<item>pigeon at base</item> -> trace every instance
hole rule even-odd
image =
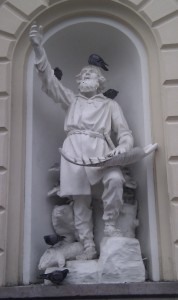
[[[64,236],[53,234],[49,235],[45,235],[44,237],[45,243],[51,246],[53,246],[59,242],[64,240],[65,238],[65,236]]]
[[[39,278],[42,279],[51,281],[53,284],[58,285],[64,280],[69,272],[69,270],[67,269],[65,269],[61,271],[60,270],[56,270],[50,273],[44,274],[40,274]]]

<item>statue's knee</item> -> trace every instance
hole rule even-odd
[[[111,175],[108,179],[109,186],[112,188],[118,188],[118,187],[122,188],[124,183],[124,179],[122,175],[120,177],[120,174],[114,173],[113,172],[112,177]]]

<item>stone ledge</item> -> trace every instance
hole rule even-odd
[[[122,297],[126,298],[137,297],[145,297],[148,299],[153,299],[153,297],[159,298],[160,297],[174,297],[178,296],[178,282],[143,282],[145,283],[113,284],[105,284],[71,285],[49,286],[40,285],[40,284],[25,286],[1,287],[0,290],[0,299],[22,299],[26,298],[31,299],[37,298],[50,299],[60,299],[64,298],[69,299],[80,299],[85,298],[92,299],[107,298],[112,299],[118,297],[118,298]]]

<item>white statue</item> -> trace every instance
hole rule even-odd
[[[106,97],[102,94],[103,86],[105,79],[99,67],[89,65],[83,68],[77,77],[79,92],[77,96],[70,90],[63,86],[59,80],[54,76],[54,72],[49,63],[42,44],[43,38],[40,28],[35,24],[31,27],[30,34],[30,38],[36,57],[36,65],[38,72],[43,84],[43,90],[57,103],[61,103],[66,111],[66,115],[64,129],[67,135],[62,148],[64,152],[68,153],[71,157],[83,159],[93,157],[102,157],[111,156],[124,153],[130,150],[133,146],[133,137],[125,119],[122,111],[117,102]],[[103,219],[105,224],[104,233],[105,237],[116,236],[122,236],[121,232],[116,226],[118,217],[122,204],[124,178],[121,170],[118,166],[104,169],[99,167],[92,168],[73,164],[61,157],[60,184],[60,196],[65,196],[72,195],[73,199],[74,220],[75,228],[79,237],[79,241],[84,246],[84,251],[80,258],[85,260],[96,258],[96,251],[93,239],[93,229],[91,203],[91,186],[102,180],[104,188],[102,198],[104,210]],[[111,131],[114,131],[116,135],[117,146],[114,150],[113,145],[110,138]]]
[[[77,256],[83,254],[83,245],[78,241],[78,237],[75,231],[74,221],[73,208],[71,203],[66,205],[56,205],[52,212],[52,223],[54,231],[58,236],[64,236],[65,238],[54,246],[47,249],[44,253],[41,258],[38,266],[39,270],[44,270],[50,267],[57,266],[62,269],[66,264],[66,260],[76,259]]]
[[[40,259],[40,261],[38,267],[39,270],[46,270],[47,268],[54,267],[58,266],[60,269],[64,267],[66,264],[66,260],[72,260],[76,259],[76,256],[81,255],[82,255],[83,251],[83,245],[79,242],[74,242],[72,243],[61,243],[61,245],[57,247],[52,247],[47,249],[44,253]]]

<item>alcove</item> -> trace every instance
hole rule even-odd
[[[62,83],[77,93],[77,85],[75,81],[75,76],[83,66],[87,65],[88,56],[92,53],[99,53],[109,65],[109,72],[103,72],[107,80],[106,89],[113,88],[120,91],[117,100],[121,107],[134,136],[135,145],[143,147],[152,142],[151,133],[150,115],[149,92],[148,71],[146,51],[138,36],[124,25],[112,20],[101,18],[84,17],[70,20],[56,25],[46,33],[44,46],[49,60],[53,68],[57,66],[63,70]],[[55,162],[60,161],[58,149],[62,144],[65,137],[63,126],[65,114],[60,105],[56,104],[41,91],[41,83],[33,66],[34,62],[34,57],[32,53],[29,58],[27,77],[27,99],[26,170],[25,215],[23,279],[24,283],[36,282],[38,260],[47,247],[42,239],[44,235],[52,233],[51,220],[51,213],[54,203],[46,196],[53,184],[53,177],[49,175],[48,170]],[[137,197],[139,204],[139,211],[138,215],[140,224],[138,234],[143,256],[148,259],[149,279],[159,280],[158,245],[155,206],[153,168],[153,161],[150,157],[132,166],[132,174],[138,183]]]

